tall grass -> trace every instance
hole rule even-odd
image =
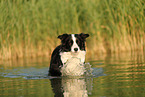
[[[145,49],[145,6],[145,0],[0,0],[0,59],[4,59],[17,58],[28,56],[35,57],[44,55],[49,56],[53,49],[61,42],[57,40],[57,35],[64,33],[78,33],[82,32],[91,34],[87,42],[88,49],[88,53],[92,54],[101,53],[111,53],[115,52],[128,51],[141,50]]]

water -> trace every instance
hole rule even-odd
[[[32,96],[39,97],[64,97],[62,96],[69,97],[144,97],[145,95],[145,55],[142,53],[133,53],[131,54],[121,54],[117,56],[113,55],[103,56],[92,56],[93,58],[88,59],[87,62],[88,62],[92,65],[93,73],[92,71],[93,76],[70,77],[55,77],[47,76],[48,70],[49,60],[46,58],[39,58],[36,60],[28,59],[16,61],[4,61],[0,63],[0,97],[34,97]]]

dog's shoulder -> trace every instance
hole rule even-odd
[[[57,54],[58,55],[61,50],[61,45],[60,45],[56,47],[52,53],[52,56]]]
[[[61,45],[60,45],[56,47],[52,53],[51,58],[51,64],[56,63],[58,63],[58,60],[60,60],[60,57]]]

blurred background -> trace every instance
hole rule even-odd
[[[69,93],[73,96],[77,94],[84,94],[89,97],[144,97],[145,93],[145,23],[145,0],[0,0],[0,97],[47,97],[53,97],[59,95],[64,96]],[[70,33],[83,33],[81,32],[90,34],[90,36],[86,41],[87,53],[86,58],[86,62],[91,65],[90,68],[92,68],[92,76],[81,78],[58,78],[54,78],[48,75],[48,70],[50,59],[51,54],[55,47],[59,45],[60,41],[57,36],[64,33],[72,34]],[[84,96],[78,95],[78,97],[82,97]]]
[[[114,53],[118,54],[124,52],[145,51],[145,0],[7,0],[0,0],[0,60],[13,59],[17,59],[25,57],[31,57],[46,56],[50,57],[51,53],[56,46],[60,44],[60,41],[57,36],[64,33],[87,33],[91,35],[87,40],[87,51],[88,57],[105,53],[109,53],[110,54]]]

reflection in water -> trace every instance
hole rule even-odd
[[[61,82],[61,78],[53,78],[55,79],[50,79],[51,83],[51,86],[53,91],[55,95],[55,97],[63,97],[63,91],[61,87],[62,87]]]
[[[55,79],[51,79],[51,85],[55,94],[55,97],[88,97],[88,94],[91,94],[92,86],[92,78],[53,78]]]
[[[62,85],[64,92],[65,93],[63,93],[65,97],[87,97],[88,96],[87,93],[86,87],[86,83],[84,79],[63,79],[62,81]]]

